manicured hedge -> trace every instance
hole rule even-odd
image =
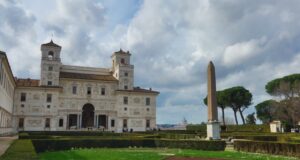
[[[111,148],[144,147],[154,148],[155,147],[160,147],[177,148],[188,149],[211,150],[224,150],[226,145],[224,141],[201,141],[179,140],[169,140],[147,139],[106,139],[86,140],[88,139],[82,140],[79,139],[63,140],[36,139],[31,141],[35,148],[36,152],[52,151],[63,150],[68,150],[74,148],[100,148],[104,147]]]
[[[226,127],[226,131],[229,132],[268,132],[269,134],[270,130],[270,126],[267,124],[256,125],[252,125],[246,124],[248,125],[227,125]]]
[[[259,153],[274,154],[278,155],[295,156],[300,157],[300,144],[288,143],[269,142],[255,141],[235,141],[234,144],[234,149],[238,151],[251,152]]]
[[[270,128],[268,124],[256,125],[250,125],[246,124],[248,125],[226,125],[226,132],[270,132]],[[187,130],[189,131],[202,132],[206,132],[206,125],[187,125]]]
[[[156,143],[157,147],[177,148],[186,149],[194,149],[201,150],[218,151],[224,151],[226,145],[225,141],[207,141],[203,140],[199,141],[193,140],[156,140]]]
[[[7,150],[0,158],[2,160],[36,160],[38,159],[37,155],[35,151],[35,149],[32,144],[31,140],[15,140],[13,143]]]

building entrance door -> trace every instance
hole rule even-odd
[[[94,110],[95,110],[93,105],[88,103],[89,104],[85,104],[82,109],[82,128],[84,128],[93,127],[94,125]]]

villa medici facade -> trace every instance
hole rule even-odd
[[[61,52],[61,46],[57,45],[52,41],[41,45],[41,66],[40,79],[24,79],[14,78],[9,65],[5,52],[0,52],[0,128],[0,134],[16,131],[55,131],[78,130],[101,130],[118,132],[129,131],[145,131],[156,127],[156,98],[159,92],[148,89],[143,89],[139,87],[134,87],[134,67],[130,62],[130,53],[121,50],[112,54],[112,68],[97,68],[63,65],[60,58]]]

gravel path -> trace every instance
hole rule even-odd
[[[11,137],[0,137],[0,156],[5,153],[5,152],[10,145],[14,140],[18,138],[17,136],[13,136]]]
[[[170,157],[165,160],[223,160],[225,159],[213,158],[200,158],[196,157],[198,158],[188,157]]]

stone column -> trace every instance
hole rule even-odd
[[[69,114],[67,114],[66,127],[66,129],[69,129]]]
[[[96,127],[97,129],[99,125],[98,122],[99,115],[96,115]]]
[[[207,71],[208,75],[207,80],[208,90],[207,99],[208,113],[207,132],[207,139],[220,139],[220,126],[218,120],[217,100],[216,93],[216,88],[215,69],[214,65],[210,60]]]
[[[79,120],[80,115],[78,113],[77,116],[77,124],[76,125],[78,130],[80,127],[80,118]]]
[[[79,114],[79,118],[80,116],[79,121],[79,127],[81,130],[82,124],[82,116],[83,115]]]

